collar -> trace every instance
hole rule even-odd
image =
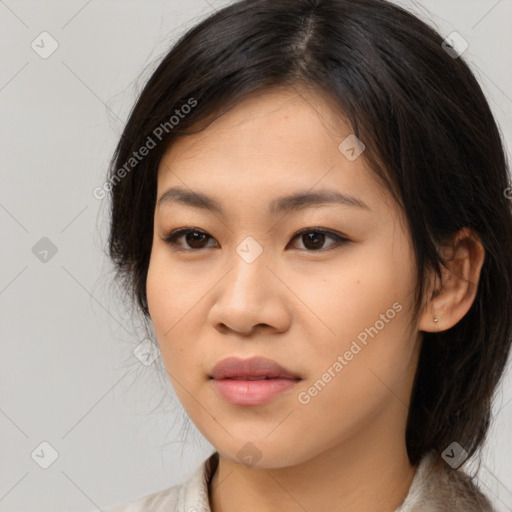
[[[417,467],[416,472],[406,498],[394,512],[496,512],[490,502],[464,472],[450,468],[435,452],[431,451],[424,456]],[[199,466],[188,480],[176,487],[173,501],[176,506],[175,510],[183,511],[210,512],[208,491],[209,483],[219,463],[219,453],[215,451]]]

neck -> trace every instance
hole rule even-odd
[[[355,512],[373,511],[392,512],[404,502],[414,477],[416,468],[410,465],[404,441],[405,433],[390,429],[386,431],[373,424],[363,436],[360,430],[357,436],[337,446],[330,448],[310,459],[292,466],[277,468],[266,468],[246,467],[223,457],[219,453],[219,464],[210,484],[209,494],[211,512],[233,512],[243,510],[247,512],[264,512],[328,510],[332,511]]]

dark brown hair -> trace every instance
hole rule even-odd
[[[486,253],[475,301],[463,319],[446,332],[425,333],[408,418],[406,441],[410,462],[415,465],[428,450],[441,452],[455,440],[471,455],[482,445],[489,426],[493,393],[503,373],[512,338],[512,206],[503,193],[508,186],[507,163],[499,131],[482,90],[462,57],[453,58],[442,47],[443,38],[433,29],[402,8],[382,0],[243,0],[221,9],[189,30],[170,50],[146,84],[131,113],[112,161],[108,181],[111,192],[111,215],[109,254],[116,266],[117,276],[147,318],[146,278],[151,252],[158,163],[175,138],[199,131],[247,96],[278,86],[310,85],[336,101],[350,122],[354,133],[366,144],[365,159],[394,196],[408,218],[418,269],[416,315],[420,310],[428,270],[434,269],[438,276],[444,263],[438,251],[440,244],[463,227],[469,227],[480,237]],[[150,140],[155,143],[142,159],[130,160]]]

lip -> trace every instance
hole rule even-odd
[[[299,376],[270,359],[259,357],[253,357],[246,359],[234,357],[229,357],[222,360],[215,365],[209,377],[214,387],[223,399],[232,404],[239,405],[260,405],[268,402],[280,394],[294,386],[298,381],[302,380]]]
[[[253,357],[245,359],[234,357],[228,357],[218,362],[212,369],[210,377],[214,379],[240,378],[249,377],[258,377],[263,376],[271,378],[279,378],[296,379],[301,377],[288,370],[273,360],[261,357]]]

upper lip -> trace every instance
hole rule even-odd
[[[246,359],[235,357],[228,357],[218,362],[214,367],[211,372],[210,378],[216,379],[262,377],[275,378],[301,379],[298,375],[286,369],[273,360],[261,357],[253,357]]]

